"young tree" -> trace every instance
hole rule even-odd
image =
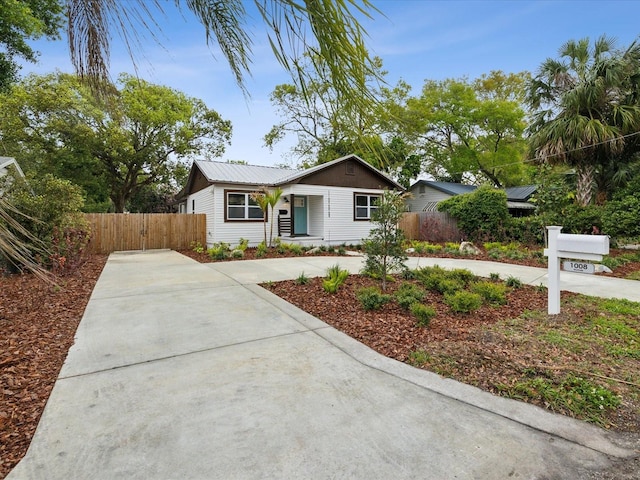
[[[258,205],[262,211],[263,215],[263,229],[264,237],[263,241],[265,248],[267,245],[267,221],[268,215],[269,203],[266,192],[266,187],[263,187],[263,189],[259,191],[252,192],[250,195],[250,200],[254,201]]]
[[[374,225],[368,238],[364,240],[365,265],[364,271],[368,274],[380,279],[383,291],[386,290],[387,277],[390,272],[406,268],[405,264],[407,257],[403,247],[404,233],[398,226],[406,207],[402,195],[392,191],[385,190],[379,200],[376,208],[371,217]]]
[[[282,195],[283,191],[280,187],[278,187],[272,191],[266,191],[265,195],[268,205],[271,210],[271,221],[270,228],[269,247],[273,247],[273,228],[275,221],[276,217],[275,212],[275,208]]]

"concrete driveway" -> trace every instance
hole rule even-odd
[[[608,432],[516,401],[504,399],[386,358],[287,303],[255,284],[260,281],[319,275],[337,261],[354,272],[361,268],[361,257],[308,258],[201,264],[172,251],[112,253],[96,286],[27,455],[7,478],[12,479],[507,479],[579,479],[596,470],[608,468],[614,460],[638,454]],[[518,270],[531,283],[544,281],[544,270]],[[491,272],[508,267],[487,264]]]

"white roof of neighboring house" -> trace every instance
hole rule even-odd
[[[4,176],[7,172],[7,168],[11,165],[13,165],[21,177],[24,177],[24,174],[15,159],[11,157],[4,157],[0,156],[0,176]]]

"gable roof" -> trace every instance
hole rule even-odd
[[[510,187],[506,188],[505,191],[507,195],[507,200],[517,202],[524,202],[528,201],[533,193],[535,193],[537,189],[537,185],[526,185],[528,186]]]
[[[266,166],[228,163],[224,162],[200,160],[194,161],[186,186],[177,196],[182,197],[190,190],[191,184],[194,180],[194,172],[196,168],[202,173],[208,183],[221,183],[245,185],[274,186],[280,186],[290,183],[296,182],[322,171],[331,169],[337,164],[348,160],[357,162],[373,175],[377,175],[386,183],[399,190],[404,191],[403,187],[387,175],[355,155],[350,155],[303,170],[298,170]]]
[[[453,196],[468,193],[474,191],[477,187],[473,185],[465,185],[457,183],[448,182],[444,182],[425,180],[419,180],[411,186],[411,190],[420,185],[428,186]]]

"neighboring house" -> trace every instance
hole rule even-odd
[[[278,187],[284,192],[275,210],[275,218],[267,217],[267,231],[274,224],[274,233],[281,237],[283,241],[311,245],[338,245],[344,243],[359,243],[368,236],[372,225],[370,220],[376,201],[385,189],[403,190],[399,184],[355,155],[351,155],[305,170],[295,170],[270,167],[195,160],[191,169],[186,186],[178,196],[180,213],[203,213],[207,215],[207,245],[222,242],[237,244],[240,238],[247,238],[252,246],[259,243],[264,239],[262,211],[251,198],[251,193],[265,187],[272,190]]]
[[[409,191],[411,195],[406,201],[409,211],[416,212],[436,212],[438,203],[454,196],[473,192],[478,187],[471,185],[466,185],[455,183],[421,180],[419,180],[411,186]],[[525,216],[533,213],[535,206],[528,202],[531,197],[537,188],[534,184],[527,186],[506,188],[507,202],[510,214],[514,216]]]
[[[24,178],[24,174],[15,159],[11,157],[4,157],[0,156],[0,177],[4,177],[6,175],[12,170],[19,176]]]
[[[17,178],[19,177],[24,178],[24,174],[20,167],[14,158],[10,157],[4,157],[0,156],[0,193],[4,192],[3,191],[3,186],[8,186],[1,180],[9,174],[13,174],[13,178]],[[12,179],[9,176],[8,179]]]

